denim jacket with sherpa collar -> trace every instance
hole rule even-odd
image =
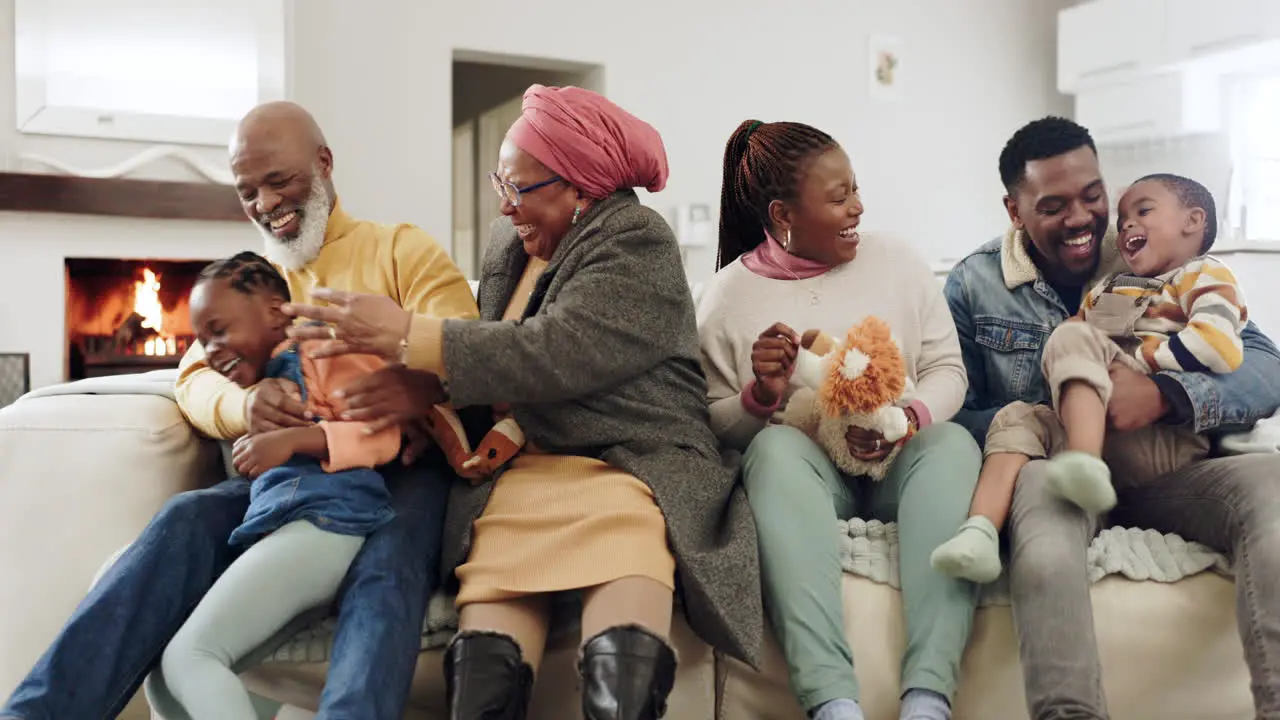
[[[950,272],[944,291],[957,327],[969,382],[965,403],[954,419],[967,428],[982,445],[994,414],[1008,402],[1048,403],[1050,394],[1041,370],[1041,353],[1051,331],[1071,314],[1034,264],[1020,234],[1010,229],[1005,236],[988,242],[959,262]],[[1243,331],[1244,361],[1235,372],[1220,375],[1192,372],[1160,372],[1154,377],[1172,410],[1164,422],[1183,424],[1198,432],[1227,432],[1247,428],[1260,419],[1272,415],[1280,405],[1280,351],[1251,321]],[[1109,231],[1102,241],[1102,259],[1093,282],[1126,268],[1116,249],[1114,231]]]

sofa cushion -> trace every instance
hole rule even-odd
[[[0,411],[0,508],[7,509],[0,524],[0,564],[5,574],[0,597],[0,697],[6,697],[45,649],[89,588],[93,575],[114,550],[132,541],[172,494],[216,481],[218,467],[212,446],[196,439],[174,403],[161,395],[51,395],[39,397],[29,395]]]
[[[1254,717],[1247,673],[1237,635],[1233,584],[1215,573],[1202,573],[1174,583],[1136,582],[1112,574],[1093,585],[1092,600],[1105,690],[1111,716],[1117,718],[1181,718],[1187,720],[1249,720]],[[844,578],[844,610],[846,633],[854,655],[867,720],[897,720],[899,676],[905,645],[900,593],[887,585],[848,574]],[[990,605],[977,611],[972,635],[962,662],[961,683],[955,705],[955,718],[1017,720],[1027,718],[1016,635],[1010,606]],[[723,659],[723,698],[717,719],[803,720],[803,714],[789,688],[785,663],[773,634],[769,633],[762,673],[756,674],[737,660]]]
[[[1097,634],[1111,713],[1115,717],[1252,718],[1249,680],[1235,626],[1234,591],[1227,559],[1202,545],[1150,530],[1107,528],[1096,537],[1087,554]],[[856,519],[838,523],[844,578],[844,617],[868,720],[896,719],[905,636],[898,577],[897,524]],[[985,588],[964,659],[955,715],[959,718],[1027,718],[1016,634],[1013,625],[1006,575]],[[763,671],[758,674],[733,659],[724,659],[721,718],[751,717],[763,720],[801,720],[804,716],[789,688],[786,665],[774,636],[770,632]]]

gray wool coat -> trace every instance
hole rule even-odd
[[[442,336],[449,399],[457,407],[508,403],[528,439],[545,451],[594,457],[633,475],[649,486],[666,520],[669,545],[677,562],[677,586],[689,624],[709,645],[757,667],[762,647],[763,617],[756,530],[738,474],[738,457],[722,453],[710,429],[694,308],[676,239],[664,219],[626,189],[593,205],[563,240],[536,284],[522,320],[500,322],[528,259],[510,221],[501,219],[493,225],[478,291],[480,321],[446,321]],[[492,480],[476,486],[455,482],[444,527],[443,572],[452,585],[454,569],[468,557],[474,520],[482,514],[494,485]]]

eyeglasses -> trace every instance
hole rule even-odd
[[[490,172],[490,179],[494,189],[500,197],[515,207],[521,205],[521,194],[531,192],[562,180],[557,174],[549,179],[520,188],[509,182],[501,180],[496,172]]]

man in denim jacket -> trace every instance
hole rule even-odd
[[[1123,268],[1109,225],[1109,204],[1093,141],[1086,129],[1068,120],[1051,117],[1032,122],[1014,134],[1000,156],[1000,174],[1008,193],[1004,201],[1013,225],[1005,237],[986,244],[960,262],[948,277],[945,293],[958,330],[969,381],[965,403],[955,420],[968,428],[982,445],[994,414],[1009,401],[1048,402],[1048,390],[1041,372],[1041,351],[1053,328],[1078,311],[1082,295],[1100,277]],[[1236,573],[1239,619],[1258,717],[1280,717],[1280,534],[1280,459],[1271,454],[1204,460],[1141,488],[1119,489],[1119,504],[1110,516],[1116,524],[1155,529],[1204,544],[1233,558]],[[1049,492],[1044,460],[1028,464],[1020,475],[1007,528],[1011,545],[1009,570],[1029,712],[1033,718],[1107,719],[1094,634],[1085,550],[1097,529],[1096,519]],[[1244,362],[1230,374],[1162,372],[1151,377],[1117,365],[1110,371],[1115,388],[1107,410],[1110,425],[1121,432],[1160,423],[1179,424],[1210,434],[1246,428],[1280,408],[1280,352],[1251,322],[1243,332]]]

